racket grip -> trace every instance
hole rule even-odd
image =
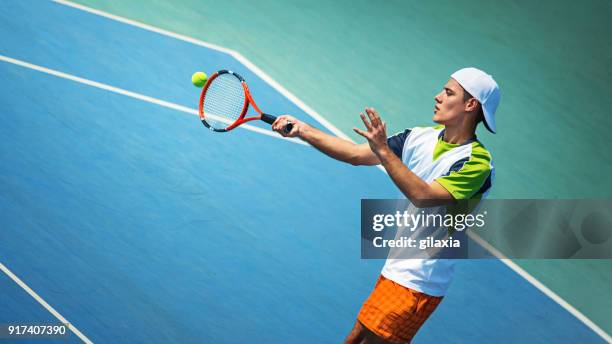
[[[264,113],[263,112],[260,119],[267,123],[271,125],[272,125],[277,118],[275,116]]]
[[[277,118],[275,116],[264,113],[262,113],[261,121],[262,120],[271,125],[274,123]],[[291,131],[293,127],[293,123],[289,122],[284,128],[283,130],[285,134],[287,134]]]
[[[293,123],[289,122],[284,128],[283,130],[285,134],[286,134],[290,133],[293,127]]]

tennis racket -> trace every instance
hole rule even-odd
[[[199,115],[202,122],[206,127],[216,132],[227,132],[237,127],[242,124],[255,120],[261,120],[269,124],[273,124],[277,117],[266,113],[262,112],[254,101],[245,80],[238,74],[234,72],[226,70],[221,70],[212,74],[203,88],[199,102]],[[246,118],[249,105],[258,113]],[[285,133],[289,133],[293,127],[293,123],[288,123],[283,129]]]

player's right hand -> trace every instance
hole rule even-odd
[[[298,120],[294,117],[289,115],[280,115],[272,125],[272,129],[280,134],[284,137],[299,137],[300,133],[302,133],[306,125],[306,124]],[[285,130],[286,125],[291,123],[293,126],[290,132],[286,133]]]

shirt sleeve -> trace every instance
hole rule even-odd
[[[440,184],[457,200],[464,199],[470,199],[475,195],[483,192],[491,186],[491,158],[487,151],[481,151],[475,150],[470,158],[466,158],[458,161],[451,167],[448,173],[435,180]]]
[[[411,131],[411,129],[407,129],[402,132],[400,132],[388,138],[387,142],[392,151],[396,154],[395,155],[402,159],[402,157],[403,147],[406,140]]]

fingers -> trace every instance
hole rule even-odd
[[[272,129],[277,132],[284,137],[294,137],[298,135],[300,122],[292,116],[284,115],[280,115],[275,121],[272,125]],[[289,124],[292,124],[292,127],[290,131],[286,131]]]
[[[366,107],[365,110],[366,113],[368,118],[366,118],[364,114],[360,112],[360,116],[366,127],[368,131],[368,132],[372,132],[374,129],[383,128],[386,132],[386,125],[381,119],[377,112],[374,108],[370,108]]]
[[[370,131],[372,130],[371,124],[368,121],[363,113],[360,113],[360,116],[367,130]]]
[[[360,113],[360,116],[365,125],[368,130],[369,131],[380,126],[382,126],[382,122],[380,118],[380,117],[375,109],[366,107],[365,109],[365,113],[366,113],[369,120],[369,122],[366,118],[363,113]]]
[[[370,108],[366,108],[365,110],[373,126],[374,125],[376,124],[376,119]]]
[[[277,118],[272,125],[272,129],[275,131],[277,131],[281,128],[281,124],[287,121],[287,117],[290,117],[286,115],[282,115],[278,117]]]
[[[285,115],[280,115],[275,121],[272,125],[272,129],[276,131],[283,129],[288,122],[295,122],[295,118],[291,116]]]
[[[369,138],[369,134],[366,132],[357,128],[353,128],[354,131],[358,134],[366,138],[367,139]]]
[[[381,121],[380,117],[377,112],[374,108],[366,108],[365,110],[373,126],[377,126],[381,125]]]

